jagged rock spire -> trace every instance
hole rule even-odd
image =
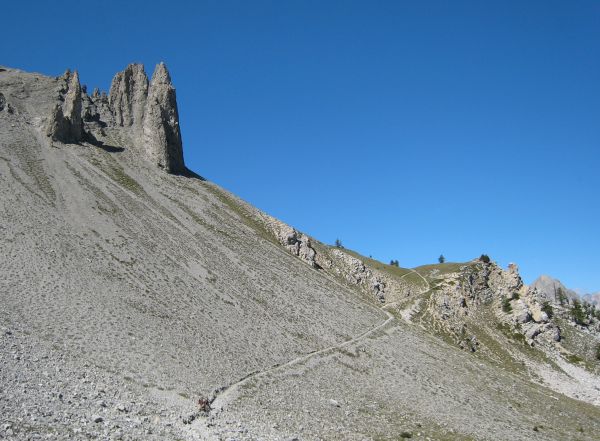
[[[127,127],[135,126],[141,129],[148,90],[148,79],[142,64],[133,63],[127,66],[125,70],[116,74],[112,81],[109,93],[109,102],[113,115],[115,123],[120,126]]]
[[[76,142],[81,140],[83,136],[83,127],[81,114],[82,112],[82,90],[79,79],[79,75],[76,70],[70,78],[67,93],[65,97],[64,110],[64,114],[71,124],[71,138]]]
[[[68,69],[64,76],[66,83],[66,92],[63,105],[57,104],[54,108],[47,126],[47,135],[56,141],[67,143],[77,143],[82,140],[84,134],[82,116],[82,92],[77,70],[72,75]]]
[[[72,73],[68,70],[60,79],[59,97],[63,104],[57,104],[53,110],[47,129],[47,134],[54,140],[66,143],[76,143],[84,138],[83,119],[92,139],[95,133],[101,137],[105,136],[104,131],[119,127],[128,140],[127,147],[131,147],[134,154],[173,174],[183,174],[186,170],[184,163],[175,88],[165,64],[161,62],[156,67],[150,83],[141,64],[129,64],[125,69],[114,76],[108,97],[95,88],[91,96],[82,92],[77,71]]]
[[[144,114],[143,133],[143,143],[147,158],[154,163],[168,172],[177,174],[185,171],[175,89],[172,85],[170,76],[165,64],[161,62],[156,67],[151,80]]]

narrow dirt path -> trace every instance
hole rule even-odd
[[[268,374],[283,370],[296,364],[304,362],[312,358],[329,353],[331,353],[357,342],[365,338],[383,328],[394,320],[395,316],[384,308],[386,308],[395,304],[391,303],[380,308],[387,316],[386,320],[374,327],[351,339],[336,345],[302,355],[282,364],[276,364],[264,370],[251,373],[237,382],[230,385],[216,392],[215,397],[211,404],[212,411],[221,411],[226,404],[230,402],[240,388],[247,383],[252,380],[266,376]]]
[[[378,308],[387,315],[387,319],[372,328],[351,339],[336,345],[302,355],[282,364],[276,364],[262,371],[256,371],[249,374],[235,383],[215,391],[211,404],[211,412],[218,412],[222,411],[224,407],[234,399],[240,388],[249,382],[275,372],[282,371],[292,366],[306,361],[312,358],[331,353],[353,344],[375,333],[385,327],[397,317],[386,309],[392,307],[397,304],[393,302]],[[422,294],[430,290],[430,284],[424,277],[415,270],[410,270],[419,276],[425,282],[426,288],[419,294]],[[407,273],[403,277],[412,273]]]
[[[398,310],[399,313],[404,320],[408,322],[412,322],[412,316],[420,310],[422,299],[418,298],[412,302],[408,304],[408,306],[402,309]],[[418,296],[427,292],[432,288],[428,280],[415,270],[411,268],[410,272],[399,278],[402,279],[409,275],[414,273],[418,275],[424,282],[427,286],[416,296]]]

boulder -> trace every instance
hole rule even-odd
[[[531,314],[527,305],[523,301],[519,299],[512,302],[513,316],[516,322],[521,324],[529,322],[531,319]]]

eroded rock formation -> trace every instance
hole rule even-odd
[[[46,133],[53,141],[57,141],[65,143],[77,143],[82,141],[84,133],[82,115],[82,91],[77,70],[72,75],[68,69],[63,78],[64,84],[59,90],[59,97],[64,102],[56,104],[47,125]]]
[[[147,159],[170,173],[178,174],[185,171],[175,89],[172,85],[170,76],[165,64],[161,62],[156,67],[150,85],[144,114],[143,129],[143,143]]]
[[[113,115],[115,124],[122,127],[135,127],[141,129],[143,122],[147,96],[148,96],[148,79],[142,64],[129,64],[124,71],[117,73],[112,81],[109,93],[109,102]]]
[[[116,140],[124,150],[130,150],[141,159],[145,159],[170,173],[179,174],[186,172],[184,162],[175,89],[165,64],[161,62],[156,67],[150,83],[142,64],[129,64],[125,69],[114,76],[108,95],[95,88],[90,96],[80,85],[78,73],[67,70],[62,77],[58,77],[57,102],[53,108],[46,127],[46,133],[54,141],[66,143],[78,143],[84,139],[84,126],[89,135],[89,139],[112,144]]]
[[[307,235],[298,231],[292,227],[283,224],[279,229],[275,230],[275,234],[279,242],[289,251],[294,255],[299,257],[313,267],[316,268],[317,264],[315,259],[316,255],[316,251],[312,247],[310,239]]]

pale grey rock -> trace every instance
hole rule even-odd
[[[597,293],[589,293],[582,296],[582,300],[588,303],[596,305],[596,307],[600,307],[600,292],[595,292]]]
[[[57,141],[65,142],[69,135],[70,129],[70,125],[69,121],[65,117],[62,108],[61,104],[57,103],[53,109],[48,122],[46,133],[49,138],[50,136],[52,140]]]
[[[86,94],[82,94],[82,118],[84,122],[100,121],[100,116],[97,108],[92,97]]]
[[[122,127],[134,127],[141,130],[148,92],[148,79],[142,64],[133,63],[128,65],[125,70],[116,74],[112,81],[109,93],[109,102],[113,115],[115,124]]]
[[[84,134],[82,116],[82,93],[77,70],[72,75],[68,69],[64,76],[62,85],[59,91],[60,97],[64,101],[62,105],[59,103],[54,106],[47,124],[46,133],[52,140],[65,143],[77,143],[82,140]]]
[[[552,323],[543,323],[529,322],[522,327],[525,336],[529,344],[540,343],[548,346],[552,346],[561,340],[560,328]]]
[[[83,136],[82,111],[82,90],[80,84],[78,71],[74,71],[73,75],[70,76],[68,84],[68,90],[65,99],[63,111],[65,118],[70,122],[70,132],[69,136],[72,141],[77,142],[81,140]]]
[[[99,96],[93,97],[93,101],[99,115],[99,121],[104,125],[110,126],[114,126],[114,117],[111,109],[109,100],[108,96],[105,91],[101,91]]]
[[[363,261],[352,256],[339,249],[335,249],[330,252],[333,262],[331,268],[346,279],[350,284],[362,286],[368,292],[375,296],[380,303],[385,303],[386,299],[386,284],[380,274],[376,274],[371,268],[367,267]]]
[[[282,224],[280,229],[276,230],[276,236],[279,242],[294,255],[299,257],[313,267],[317,267],[315,258],[316,256],[316,252],[311,245],[310,238],[304,234],[289,226]]]
[[[516,322],[521,324],[529,322],[531,319],[531,314],[528,307],[521,299],[513,301],[512,300],[513,316]]]
[[[183,154],[175,89],[172,85],[171,79],[165,64],[161,62],[156,67],[149,87],[143,122],[143,143],[147,159],[169,173],[174,174],[185,173]]]

